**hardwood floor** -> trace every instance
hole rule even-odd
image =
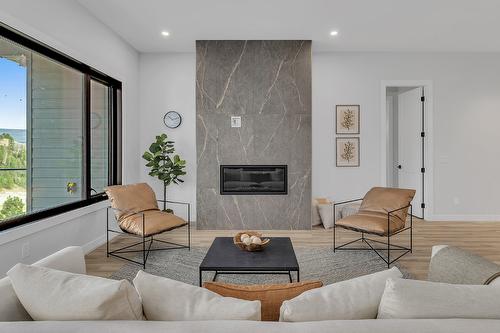
[[[447,244],[462,247],[500,264],[500,222],[429,222],[415,219],[413,231],[413,253],[406,255],[400,260],[401,266],[417,279],[426,279],[432,245]],[[310,231],[261,231],[265,236],[286,236],[291,237],[294,247],[332,247],[332,231],[316,228]],[[88,275],[108,277],[124,265],[125,261],[106,257],[106,244],[89,253],[86,257]],[[208,247],[216,236],[233,236],[237,231],[204,231],[192,230],[192,245]],[[166,234],[160,238],[176,242],[182,242],[186,235],[185,230],[181,229]],[[339,230],[337,239],[340,243],[348,241],[357,236],[354,232]],[[125,238],[120,236],[111,241],[111,248],[131,244],[130,237]],[[406,232],[398,236],[396,244],[406,245],[408,241]]]

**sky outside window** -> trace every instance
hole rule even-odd
[[[26,129],[26,88],[26,68],[11,60],[3,58],[0,58],[0,129]]]

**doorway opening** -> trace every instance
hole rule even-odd
[[[426,213],[426,170],[426,157],[428,153],[426,149],[426,87],[422,85],[385,85],[386,135],[387,139],[385,161],[385,172],[386,184],[390,187],[415,189],[416,193],[412,203],[414,216],[424,220]]]

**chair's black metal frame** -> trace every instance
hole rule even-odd
[[[393,263],[408,253],[412,253],[413,241],[413,234],[412,225],[413,223],[412,204],[387,212],[387,217],[388,229],[387,235],[382,235],[374,234],[377,236],[386,237],[388,242],[384,242],[365,237],[365,233],[369,233],[361,230],[352,230],[361,233],[361,238],[359,238],[336,247],[336,230],[337,226],[336,222],[336,212],[337,206],[363,200],[362,198],[360,199],[356,199],[335,203],[333,206],[333,216],[334,220],[333,231],[333,250],[334,252],[342,250],[364,250],[373,251],[386,263],[388,268]],[[410,208],[410,225],[391,233],[390,230],[390,219],[391,215],[398,211]],[[401,245],[391,244],[391,237],[396,235],[409,229],[409,247],[399,246]],[[356,247],[345,247],[352,244],[360,241],[368,245],[370,248],[362,247],[364,248]],[[391,251],[404,251],[398,256],[391,260]],[[371,242],[387,246],[383,248],[376,248],[369,243]],[[378,251],[387,251],[387,258],[386,258]]]
[[[186,205],[187,211],[187,224],[176,228],[153,235],[145,236],[145,224],[147,221],[143,212],[135,212],[116,209],[109,206],[107,208],[106,215],[106,247],[107,257],[112,256],[118,258],[137,264],[142,265],[145,270],[147,260],[150,252],[155,251],[182,249],[186,248],[190,250],[191,248],[191,207],[190,203],[166,200],[156,200],[163,203],[169,203],[173,204]],[[142,217],[142,235],[138,235],[109,228],[109,212],[110,210],[122,212],[130,212],[136,214],[140,214]],[[187,227],[187,245],[170,242],[155,238],[153,237],[182,227]],[[109,233],[123,234],[141,239],[142,241],[129,245],[110,251],[110,244]],[[126,253],[143,253],[143,260],[142,262],[119,255]],[[169,247],[151,249],[153,242],[157,242],[172,245]],[[131,250],[129,249],[142,244],[142,249],[136,250]]]

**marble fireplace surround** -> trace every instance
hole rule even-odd
[[[311,230],[311,41],[232,40],[228,41],[196,41],[196,101],[197,187],[197,229]],[[224,164],[241,165],[288,165],[288,195],[220,195],[219,182],[219,167]],[[231,127],[231,116],[241,116],[241,128]]]

